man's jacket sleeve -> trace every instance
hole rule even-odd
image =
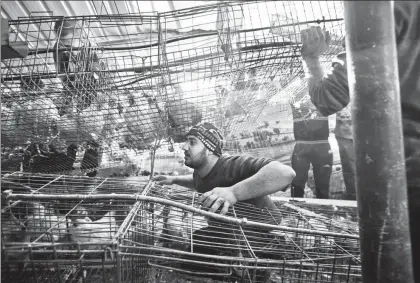
[[[327,74],[322,77],[312,77],[308,78],[309,92],[312,102],[322,115],[326,116],[334,114],[346,107],[349,102],[349,92],[346,67],[345,62],[345,53],[342,53],[337,56],[337,60],[334,60],[332,70]]]

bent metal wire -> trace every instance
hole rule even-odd
[[[7,176],[2,180],[2,185],[10,189],[3,193],[2,226],[2,279],[6,280],[39,282],[75,280],[117,282],[163,282],[175,276],[179,280],[188,280],[196,282],[203,280],[255,282],[292,282],[296,280],[308,280],[312,282],[361,282],[357,223],[351,220],[352,211],[336,207],[332,209],[309,210],[292,203],[277,204],[278,209],[270,210],[239,203],[232,208],[226,216],[211,213],[201,208],[197,194],[184,189],[161,187],[149,182],[138,182],[126,183],[122,180],[45,175],[36,176],[23,174]],[[131,187],[133,194],[120,193],[122,187]]]

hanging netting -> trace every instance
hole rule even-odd
[[[2,59],[1,64],[1,133],[3,170],[51,173],[64,172],[72,175],[76,171],[85,174],[100,169],[110,175],[109,168],[120,167],[131,174],[151,170],[151,162],[156,173],[188,172],[182,162],[183,154],[180,146],[188,129],[199,122],[211,122],[221,129],[225,137],[225,152],[232,154],[243,153],[274,158],[288,164],[294,143],[293,121],[314,119],[314,108],[308,98],[304,71],[300,54],[301,42],[300,31],[316,24],[330,32],[332,39],[330,48],[320,59],[325,68],[330,68],[333,57],[343,50],[341,44],[344,32],[342,3],[330,1],[231,1],[216,3],[212,2],[196,7],[155,14],[129,13],[73,17],[41,16],[9,20],[9,41],[15,43],[28,43],[29,54],[23,58]],[[334,118],[318,117],[316,119],[330,119],[329,129],[334,129]],[[292,110],[297,107],[300,115],[293,115]]]

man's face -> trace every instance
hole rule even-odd
[[[184,164],[189,167],[195,169],[197,169],[203,166],[207,161],[207,155],[208,151],[206,147],[204,145],[197,137],[190,135],[188,137],[187,135],[187,140],[183,146],[182,148],[184,151]]]

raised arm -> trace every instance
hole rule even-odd
[[[296,175],[292,168],[277,161],[272,161],[263,167],[250,177],[241,181],[230,187],[217,187],[212,190],[201,195],[199,201],[203,202],[203,207],[210,207],[210,212],[216,212],[223,204],[223,207],[220,213],[224,214],[228,211],[229,207],[233,205],[238,201],[242,201],[271,194],[281,190],[288,186]]]
[[[302,57],[307,74],[309,93],[312,102],[317,108],[322,115],[326,116],[334,114],[347,106],[349,102],[349,93],[346,62],[346,57],[345,53],[339,54],[333,64],[332,71],[325,75],[320,62],[320,55],[327,50],[330,40],[328,32],[322,31],[320,27],[312,27],[302,31]]]

